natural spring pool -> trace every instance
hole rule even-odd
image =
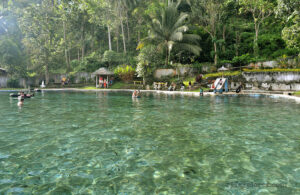
[[[227,96],[205,97],[188,97],[145,93],[142,98],[133,100],[130,93],[102,92],[46,92],[38,94],[32,99],[26,99],[23,107],[19,109],[16,100],[9,98],[9,92],[0,92],[0,194],[107,194],[233,194],[300,194],[300,105],[293,101],[265,96]]]

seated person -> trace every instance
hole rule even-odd
[[[185,87],[185,86],[182,82],[180,90],[183,91],[184,91]]]
[[[65,85],[66,79],[64,76],[61,80],[62,85]]]
[[[158,90],[156,89],[158,88],[156,82],[154,82],[153,85],[154,90]]]
[[[193,89],[192,88],[192,85],[190,80],[189,82],[189,90]]]
[[[172,86],[173,87],[173,91],[176,91],[176,84],[174,82]]]
[[[158,90],[162,89],[161,88],[161,84],[159,83],[157,87]]]

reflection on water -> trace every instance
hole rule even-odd
[[[10,99],[7,93],[1,92],[0,100],[0,194],[169,194],[299,194],[300,172],[299,117],[300,105],[287,100],[267,98],[262,96],[248,97],[186,97],[145,93],[142,98],[131,98],[131,93],[83,93],[47,92],[26,100],[23,109],[19,110],[16,104],[17,100]]]

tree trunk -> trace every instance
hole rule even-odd
[[[239,34],[240,33],[236,32],[236,38],[235,51],[235,55],[238,56],[239,56],[239,47],[240,39]]]
[[[70,65],[71,60],[70,53],[70,49],[68,49],[68,61]]]
[[[108,33],[108,38],[109,46],[109,50],[112,50],[111,37],[111,33],[109,25],[107,23]]]
[[[45,79],[46,81],[45,80],[46,85],[49,84],[49,69],[48,65],[49,61],[48,51],[46,51],[47,53],[46,54],[45,69]]]
[[[167,45],[166,47],[166,59],[165,66],[169,65],[168,64],[169,58],[169,50]]]
[[[116,39],[117,48],[117,52],[119,52],[119,25],[116,30],[116,38],[117,40]]]
[[[65,57],[67,67],[67,71],[68,73],[70,69],[70,65],[68,55],[67,43],[65,42],[67,42],[66,37],[66,25],[64,20],[63,23],[63,27],[64,39],[64,43]]]
[[[80,51],[79,47],[77,51],[78,57],[78,62],[80,59]]]
[[[123,23],[122,19],[120,20],[122,33],[123,43],[124,53],[126,54],[127,53],[126,50],[126,43],[124,29]]]
[[[217,44],[214,40],[214,64],[217,65],[218,61],[217,62],[218,59],[217,48]]]
[[[257,56],[258,56],[258,49],[259,51],[258,43],[258,39],[259,29],[259,25],[255,20],[254,24],[255,22],[255,32],[254,45],[253,49],[254,51],[254,55]]]
[[[225,54],[226,50],[226,25],[224,25],[223,28],[223,34],[222,32],[224,42],[222,46],[222,50]]]
[[[84,18],[82,24],[81,29],[82,33],[81,34],[81,42],[82,46],[81,44],[82,49],[81,47],[82,53],[81,51],[82,55],[81,53],[82,59],[83,61],[85,54],[85,45],[84,41],[85,43],[84,38],[84,32],[85,34],[84,29],[85,31],[84,26]]]
[[[116,41],[117,47],[117,53],[119,53],[119,37],[117,35],[117,43]]]
[[[140,42],[140,30],[138,30],[138,45]]]
[[[127,34],[128,38],[127,36],[128,42],[129,45],[130,43],[130,32],[128,18],[128,14],[126,10],[126,20],[127,30]]]

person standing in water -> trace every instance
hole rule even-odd
[[[17,105],[20,107],[22,107],[24,102],[24,99],[20,98]]]
[[[132,98],[136,98],[137,96],[137,91],[135,89],[132,95]]]
[[[203,90],[204,89],[200,88],[200,96],[203,96]]]

